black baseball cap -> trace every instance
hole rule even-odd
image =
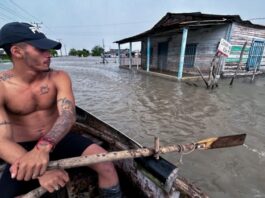
[[[3,48],[4,46],[13,44],[21,42],[25,42],[39,49],[49,50],[50,49],[60,49],[62,45],[60,44],[62,43],[46,38],[46,37],[43,33],[38,30],[38,28],[32,25],[27,23],[15,22],[10,22],[12,23],[8,23],[1,28],[0,31],[0,48]]]

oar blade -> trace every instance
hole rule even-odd
[[[243,145],[245,141],[246,135],[247,134],[240,134],[236,135],[224,136],[221,137],[211,138],[197,142],[197,148],[200,149],[210,149],[223,148],[236,146]]]
[[[238,134],[240,135],[235,135],[219,137],[218,139],[211,144],[211,149],[220,148],[230,147],[242,145],[244,144],[246,136],[246,134]]]

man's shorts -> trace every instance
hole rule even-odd
[[[66,158],[81,156],[85,149],[92,144],[93,144],[93,142],[87,138],[82,136],[82,135],[70,132],[56,145],[56,146],[52,152],[50,154],[50,160],[56,160]],[[4,171],[0,180],[0,197],[3,198],[12,198],[19,195],[24,194],[35,188],[39,186],[38,180],[37,179],[29,181],[17,181],[16,179],[12,179],[11,177],[10,170],[9,172],[10,165],[7,165]],[[33,142],[28,142],[18,143],[22,146],[27,150],[29,151],[29,150],[33,149],[37,142],[38,141],[31,141]]]

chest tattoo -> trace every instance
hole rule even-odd
[[[6,81],[11,78],[15,76],[15,75],[10,72],[5,72],[1,74],[0,75],[0,81]]]
[[[48,93],[49,92],[49,88],[47,84],[43,84],[45,85],[41,85],[40,90],[40,95],[43,95]]]

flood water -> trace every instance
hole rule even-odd
[[[187,178],[197,185],[211,197],[224,198],[245,197],[265,198],[265,93],[265,77],[256,78],[255,82],[251,83],[249,78],[235,80],[233,86],[229,86],[229,80],[222,80],[219,84],[219,88],[212,90],[207,90],[201,81],[196,82],[197,86],[191,85],[184,82],[176,82],[140,73],[119,68],[115,62],[103,65],[98,58],[78,58],[69,57],[65,58],[55,58],[52,63],[53,68],[66,70],[72,78],[75,97],[78,105],[129,136],[146,146],[152,146],[154,136],[159,136],[162,145],[192,142],[210,137],[220,136],[243,133],[247,134],[246,142],[244,146],[204,151],[198,151],[182,156],[182,161],[179,154],[173,153],[164,155],[164,157],[180,167],[179,174]],[[0,64],[0,70],[7,68],[9,64]]]

